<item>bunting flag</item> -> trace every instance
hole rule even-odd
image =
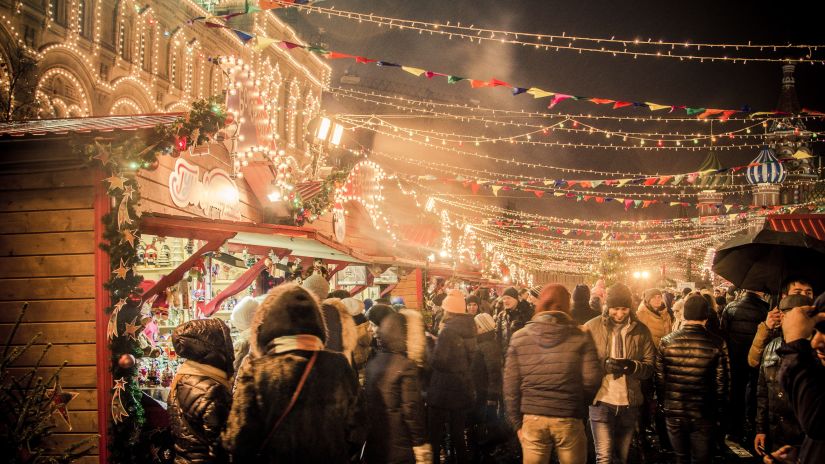
[[[636,102],[593,97],[571,95],[542,89],[537,87],[515,86],[495,78],[487,80],[461,77],[454,75],[351,54],[328,50],[320,46],[303,45],[256,35],[250,32],[230,28],[245,44],[257,37],[255,48],[267,48],[259,45],[277,43],[286,50],[301,48],[309,52],[324,56],[327,59],[338,59],[349,58],[360,64],[375,64],[381,67],[397,67],[418,77],[424,76],[430,79],[436,76],[445,76],[448,83],[453,84],[466,79],[473,89],[498,87],[508,87],[514,96],[524,93],[531,95],[535,98],[552,98],[547,108],[551,108],[568,99],[586,101],[601,105],[612,104],[612,108],[616,110],[623,108],[646,108],[652,111],[668,109],[672,112],[677,109],[684,110],[688,116],[695,116],[700,119],[716,118],[727,120],[738,113],[747,114],[751,117],[786,115],[791,113],[777,111],[753,112],[746,106],[739,110],[729,109],[712,109],[701,107],[691,107],[684,105],[671,105],[647,102]],[[212,18],[225,18],[247,13],[231,13],[223,16],[198,17],[191,19],[188,23],[201,22],[208,27],[219,28],[229,28],[226,26],[206,20]],[[797,115],[808,116],[825,117],[825,113],[804,109]],[[266,2],[272,9],[259,5],[260,10],[274,9],[276,4],[281,7],[279,2]]]

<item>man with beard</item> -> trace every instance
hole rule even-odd
[[[503,293],[501,300],[503,308],[496,316],[496,337],[499,343],[502,353],[506,353],[512,334],[523,327],[532,316],[532,310],[529,309],[529,302],[519,302],[519,294],[516,288],[512,287],[508,287]]]

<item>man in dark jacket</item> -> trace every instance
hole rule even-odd
[[[780,383],[787,394],[793,410],[805,436],[799,455],[799,462],[804,464],[825,462],[825,401],[825,346],[825,293],[816,298],[815,307],[798,307],[784,314],[782,328],[785,343],[778,350],[781,360],[778,376]],[[778,462],[796,462],[793,457],[792,447],[787,446],[773,454],[784,460]],[[808,340],[812,332],[814,337]]]
[[[446,425],[449,431],[451,442],[456,451],[457,461],[461,464],[469,462],[469,458],[464,433],[468,413],[475,404],[475,388],[473,384],[471,365],[476,353],[476,331],[473,316],[466,313],[465,299],[460,290],[454,289],[449,291],[442,303],[444,317],[432,355],[431,364],[431,375],[427,395],[429,410],[429,426],[434,464],[440,463],[440,453],[443,442],[443,431]]]
[[[587,443],[583,422],[585,406],[591,402],[602,378],[602,371],[592,339],[569,316],[570,295],[562,285],[550,284],[541,291],[534,318],[513,335],[505,361],[504,384],[504,400],[507,419],[518,432],[525,463],[547,463],[555,447],[561,464],[583,464],[587,457]]]
[[[515,332],[523,327],[532,316],[532,310],[528,310],[529,302],[520,302],[518,292],[515,287],[508,287],[503,293],[501,300],[504,309],[495,315],[496,327],[496,337],[499,343],[502,353],[506,353],[510,339]]]
[[[353,451],[364,443],[366,419],[361,401],[356,373],[344,355],[324,350],[327,333],[318,300],[306,290],[294,284],[284,284],[271,290],[256,312],[252,327],[251,351],[237,375],[232,407],[223,441],[234,462],[274,463],[279,462],[308,462],[347,463]],[[306,372],[305,381],[291,410],[283,417]],[[279,429],[274,427],[283,415]]]
[[[751,291],[747,291],[740,299],[727,306],[722,316],[721,328],[729,350],[731,371],[731,405],[728,422],[728,432],[734,440],[746,446],[751,442],[756,402],[756,389],[758,381],[758,369],[750,367],[747,362],[748,353],[757,331],[759,324],[766,319],[769,309],[768,303],[763,300],[763,294]]]
[[[669,437],[678,463],[704,463],[711,462],[717,424],[722,417],[728,397],[729,369],[727,350],[724,340],[708,331],[705,327],[710,309],[706,300],[700,295],[692,295],[686,298],[683,309],[685,324],[682,328],[664,337],[661,341],[655,364],[657,390],[660,407],[664,412]]]
[[[579,284],[574,289],[572,295],[572,299],[571,316],[578,324],[583,325],[590,320],[601,315],[601,312],[593,309],[590,305],[590,290],[588,286],[583,284]]]
[[[179,367],[172,384],[168,404],[177,463],[218,463],[229,462],[229,457],[221,445],[220,438],[230,412],[234,353],[229,328],[219,319],[193,320],[177,327],[172,335],[173,346],[178,354],[187,360]]]
[[[630,289],[622,284],[615,284],[606,290],[606,311],[601,317],[590,320],[585,326],[592,336],[598,353],[600,363],[604,364],[606,371],[593,403],[589,408],[589,416],[594,439],[597,464],[626,463],[640,409],[645,400],[642,391],[641,381],[652,378],[655,349],[649,328],[631,315],[632,297]]]

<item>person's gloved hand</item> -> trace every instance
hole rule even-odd
[[[616,361],[621,365],[622,369],[622,373],[626,375],[631,375],[635,373],[639,365],[635,361],[628,359],[617,359]]]
[[[432,460],[432,448],[429,443],[425,443],[419,446],[414,446],[413,448],[416,464],[431,464]]]
[[[625,369],[623,365],[622,360],[613,358],[607,358],[605,362],[605,369],[607,373],[613,374],[617,376],[623,374]]]

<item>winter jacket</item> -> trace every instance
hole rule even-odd
[[[825,384],[822,380],[825,376],[825,368],[815,355],[808,339],[801,339],[788,344],[783,344],[777,351],[781,358],[778,376],[779,382],[783,389],[787,394],[793,411],[805,436],[799,455],[800,463],[820,463],[825,462],[825,426],[825,404],[822,400],[825,396]]]
[[[780,360],[777,350],[781,345],[782,337],[777,337],[768,343],[765,349],[760,369],[757,389],[756,434],[767,434],[769,450],[774,450],[784,445],[790,445],[797,446],[801,445],[804,437],[787,396],[780,386],[777,376]]]
[[[630,316],[629,327],[624,340],[624,358],[635,361],[635,372],[626,376],[627,393],[629,406],[641,406],[645,401],[641,388],[641,381],[653,377],[653,365],[656,349],[653,344],[650,331],[646,326]],[[599,362],[602,366],[610,354],[611,332],[610,327],[611,323],[609,316],[601,316],[590,321],[584,325],[591,335],[597,350]],[[614,375],[605,373],[608,377]]]
[[[323,350],[327,331],[318,303],[306,290],[294,284],[284,284],[271,291],[256,313],[252,328],[251,351],[236,378],[232,408],[223,441],[234,462],[325,462],[340,463],[347,462],[351,453],[364,442],[366,421],[355,372],[342,354]],[[294,406],[275,433],[265,442],[278,419],[286,409],[310,360],[316,352],[317,359]],[[317,346],[304,343],[294,348],[288,341],[296,337],[317,339]]]
[[[425,417],[423,402],[419,380],[418,365],[406,356],[408,348],[420,342],[416,337],[407,337],[412,330],[423,330],[423,326],[411,328],[403,314],[393,314],[383,320],[376,336],[380,338],[380,349],[367,365],[365,395],[369,420],[367,442],[365,451],[366,461],[370,463],[415,463],[414,447],[426,443]]]
[[[635,316],[642,323],[650,330],[654,346],[658,349],[662,336],[663,337],[672,331],[673,324],[673,320],[670,314],[664,306],[658,311],[651,308],[643,302],[639,306]]]
[[[514,333],[524,327],[527,322],[531,319],[532,314],[522,303],[524,302],[520,302],[517,306],[511,310],[502,310],[495,316],[496,328],[496,337],[502,354],[506,353],[512,336]]]
[[[497,343],[494,332],[491,331],[477,336],[477,344],[478,348],[473,363],[473,377],[476,390],[476,394],[477,404],[483,404],[487,401],[496,401],[501,398],[502,382],[502,371],[503,367],[502,356]]]
[[[577,326],[570,316],[561,312],[541,312],[523,328],[513,335],[506,357],[503,384],[505,409],[508,420],[517,430],[521,428],[523,414],[571,418],[583,418],[586,405],[590,403],[601,382],[603,371],[598,359],[596,348],[589,334]]]
[[[352,364],[354,360],[353,355],[359,343],[359,337],[353,317],[349,313],[343,302],[337,298],[329,298],[322,302],[321,308],[327,328],[328,338],[326,344],[326,349],[330,351],[342,353]]]
[[[220,444],[220,436],[226,424],[231,405],[231,378],[233,370],[234,353],[229,329],[222,321],[215,319],[191,321],[176,328],[172,335],[173,345],[178,355],[187,360],[178,370],[168,400],[168,405],[177,463],[214,463],[229,462],[228,456]]]
[[[359,383],[363,385],[364,379],[364,374],[367,362],[370,359],[372,350],[372,336],[369,329],[369,322],[363,313],[353,317],[357,338],[357,343],[352,354],[352,363],[359,377]]]
[[[781,334],[781,329],[777,328],[772,330],[768,328],[765,322],[762,322],[758,325],[757,330],[750,348],[748,352],[748,365],[753,368],[759,368],[762,362],[763,354],[764,351],[769,342]]]
[[[729,364],[727,350],[724,340],[708,331],[704,326],[690,324],[664,337],[661,341],[655,362],[656,384],[660,406],[667,417],[702,418],[712,420],[721,419],[728,398],[729,386]]]
[[[439,333],[430,363],[431,373],[427,395],[429,405],[437,408],[453,410],[468,410],[475,404],[475,387],[473,383],[471,367],[476,350],[476,330],[473,315],[467,314],[445,313],[443,328]]]
[[[590,305],[590,289],[585,285],[580,284],[575,287],[572,294],[571,316],[579,325],[583,325],[591,319],[600,315],[602,310],[596,311]]]
[[[727,307],[723,314],[721,323],[724,336],[730,352],[730,360],[732,369],[737,370],[747,369],[747,357],[759,324],[765,320],[770,306],[755,293],[747,292],[744,296]]]

